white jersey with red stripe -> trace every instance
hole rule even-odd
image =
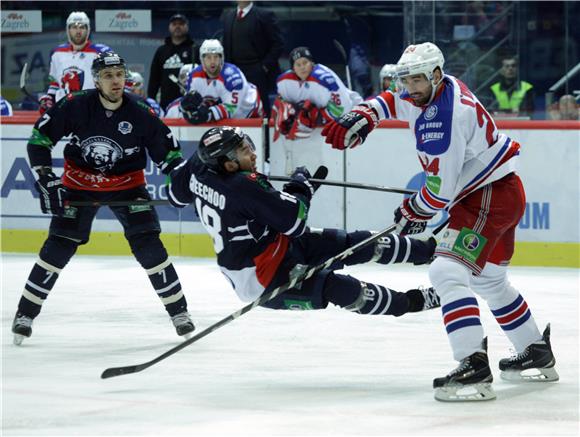
[[[210,107],[213,116],[213,120],[232,118],[238,119],[260,117],[262,114],[262,105],[258,91],[255,85],[247,81],[241,70],[235,65],[225,62],[217,78],[213,79],[208,76],[201,65],[192,70],[189,76],[187,84],[187,91],[197,91],[203,98],[210,97],[217,101],[221,101],[220,103]]]
[[[417,197],[417,205],[427,213],[435,213],[443,209],[447,209],[458,201],[472,192],[515,171],[520,145],[503,134],[499,133],[494,121],[479,101],[459,79],[449,75],[444,75],[443,85],[437,92],[433,100],[428,106],[416,107],[406,91],[395,94],[390,91],[383,92],[374,99],[364,102],[363,105],[373,107],[378,113],[380,119],[394,118],[408,121],[416,139],[416,147],[419,160],[426,174],[426,180]]]
[[[362,102],[362,98],[358,93],[347,88],[338,76],[331,69],[321,64],[315,64],[310,75],[303,81],[295,74],[293,70],[288,70],[277,78],[277,92],[283,100],[295,104],[308,100],[321,110],[323,116],[327,121],[337,119],[345,113],[349,112],[354,106]]]
[[[54,96],[56,101],[60,100],[64,96],[72,92],[95,88],[91,70],[92,62],[99,53],[104,52],[111,51],[111,48],[103,44],[95,44],[88,41],[80,51],[75,51],[70,43],[61,44],[51,52],[49,78],[50,82],[47,94]]]

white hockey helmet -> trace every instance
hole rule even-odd
[[[200,60],[203,60],[203,57],[207,54],[217,54],[221,56],[223,63],[224,54],[224,50],[222,45],[219,40],[215,39],[207,39],[201,44],[199,52],[200,56]]]
[[[87,25],[87,40],[88,40],[91,30],[90,24],[90,20],[88,16],[85,12],[79,11],[71,12],[66,21],[66,27],[67,37],[70,43],[72,44],[68,30],[71,25]]]
[[[193,64],[184,64],[180,69],[178,77],[179,83],[185,88],[187,85],[188,78],[191,71],[193,70],[194,66]]]
[[[144,79],[142,75],[138,72],[134,71],[130,71],[128,72],[127,83],[130,85],[131,89],[143,89],[144,87]]]
[[[399,60],[396,67],[396,73],[399,78],[406,76],[420,74],[425,74],[429,81],[433,81],[433,72],[438,66],[443,74],[444,56],[440,49],[434,44],[430,42],[426,42],[421,44],[413,45],[408,46]]]
[[[381,69],[379,73],[379,90],[384,92],[383,87],[384,79],[388,77],[391,81],[396,79],[396,64],[385,64]]]

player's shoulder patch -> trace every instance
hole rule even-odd
[[[98,43],[93,43],[95,44],[91,44],[91,45],[96,51],[100,53],[105,52],[111,52],[112,50],[110,47],[104,44]]]
[[[230,91],[232,90],[239,89],[243,88],[243,79],[240,71],[238,67],[233,64],[225,63],[220,74],[224,82],[226,89]]]
[[[265,189],[270,189],[271,187],[270,183],[268,181],[266,176],[260,173],[256,172],[241,172],[241,174],[245,176],[245,179],[257,184],[262,188]]]
[[[331,91],[338,91],[338,84],[336,78],[335,73],[327,67],[321,64],[316,64],[311,74],[312,79]]]

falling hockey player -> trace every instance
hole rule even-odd
[[[217,127],[209,130],[201,137],[197,153],[171,173],[170,202],[179,208],[193,203],[202,223],[212,238],[219,266],[232,285],[241,300],[250,302],[305,271],[308,267],[325,261],[340,252],[369,237],[372,232],[362,231],[348,233],[337,229],[307,230],[306,223],[310,201],[317,187],[309,182],[310,175],[304,167],[297,168],[282,191],[275,190],[264,175],[256,172],[256,156],[253,143],[239,128]],[[438,306],[439,300],[433,289],[415,289],[402,293],[377,284],[368,283],[333,271],[344,267],[338,263],[304,281],[300,286],[283,293],[262,305],[274,309],[295,309],[312,310],[326,308],[329,302],[350,311],[363,314],[400,316],[407,313],[427,310]],[[389,234],[377,243],[364,248],[345,259],[345,264],[351,265],[373,261],[384,264],[407,262],[426,263],[431,259],[435,244],[434,238],[424,241]]]
[[[516,173],[516,164],[520,151],[519,144],[498,131],[493,119],[463,82],[443,72],[444,58],[438,47],[430,42],[407,47],[397,65],[397,93],[387,91],[355,108],[337,121],[326,126],[322,133],[333,147],[341,150],[361,144],[382,119],[396,118],[408,121],[416,137],[418,157],[426,174],[426,182],[417,194],[405,200],[395,212],[395,221],[403,235],[423,232],[428,220],[441,210],[448,209],[450,216],[449,227],[439,243],[435,253],[436,258],[429,268],[430,279],[441,299],[443,319],[454,357],[461,364],[446,376],[434,379],[435,398],[442,401],[487,400],[496,398],[491,384],[493,379],[487,356],[487,341],[484,337],[478,305],[474,292],[485,299],[497,321],[515,348],[517,355],[499,361],[502,378],[519,380],[554,381],[558,379],[550,341],[550,324],[541,335],[525,299],[507,280],[507,266],[514,252],[515,229],[525,209],[525,193],[520,179]]]
[[[38,316],[59,275],[79,246],[88,243],[92,224],[99,206],[67,206],[65,201],[87,201],[92,202],[149,200],[144,173],[148,154],[165,175],[182,161],[180,146],[170,131],[146,104],[127,97],[124,91],[127,70],[124,59],[112,52],[98,54],[92,65],[92,72],[97,89],[67,95],[37,121],[28,144],[29,163],[39,176],[35,185],[40,195],[42,213],[53,214],[48,237],[26,282],[12,328],[15,343],[20,344],[24,338],[31,336],[33,320]],[[111,210],[123,227],[125,236],[135,257],[145,270],[154,289],[172,320],[178,335],[187,335],[195,329],[187,310],[187,305],[178,276],[159,237],[161,229],[156,211],[149,205],[111,206]],[[64,150],[64,173],[61,179],[53,172],[51,150],[61,138],[69,134],[73,135]]]

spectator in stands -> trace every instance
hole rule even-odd
[[[493,99],[488,109],[494,110],[498,115],[505,114],[527,116],[532,116],[534,109],[534,95],[533,84],[519,79],[518,74],[518,62],[515,56],[510,56],[502,59],[502,66],[500,72],[501,79],[490,87],[491,92]]]
[[[169,25],[169,31],[170,35],[165,39],[165,43],[157,49],[151,64],[147,96],[158,101],[163,109],[165,110],[169,103],[181,96],[179,86],[171,79],[171,75],[177,77],[181,67],[185,64],[189,64],[198,58],[198,50],[189,34],[188,21],[186,17],[182,14],[175,14],[170,18]],[[160,96],[157,100],[157,94],[160,90]]]
[[[43,114],[68,93],[95,88],[91,69],[92,63],[99,53],[110,52],[111,48],[105,45],[92,43],[89,39],[91,29],[89,18],[85,12],[75,11],[68,16],[66,23],[66,30],[68,42],[60,45],[51,52],[49,72],[49,86],[46,94],[39,98],[39,112]]]
[[[13,116],[13,110],[11,104],[1,96],[0,97],[0,116]]]
[[[553,120],[580,120],[580,108],[575,99],[573,95],[568,94],[562,96],[557,104],[553,105],[548,111],[549,118]]]
[[[253,2],[245,1],[239,1],[236,9],[226,10],[222,15],[221,20],[223,24],[223,43],[226,59],[240,68],[248,81],[257,86],[266,114],[270,115],[270,106],[269,95],[275,93],[276,79],[281,72],[278,60],[284,49],[284,44],[281,31],[279,27],[277,18],[273,12],[256,6]]]

